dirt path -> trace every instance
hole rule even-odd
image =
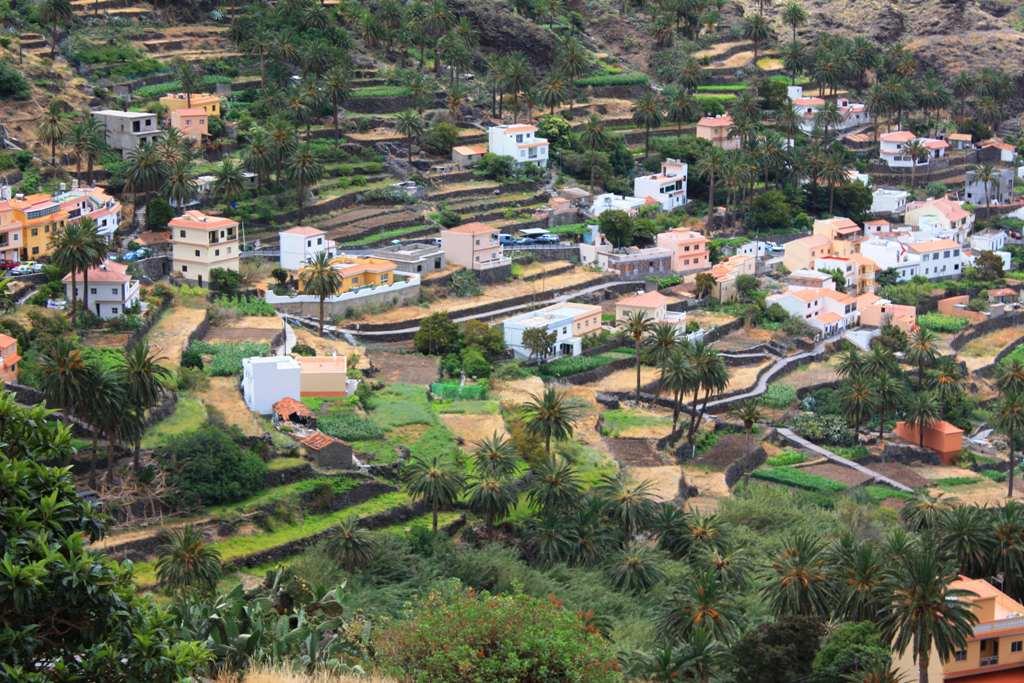
[[[176,367],[180,365],[183,348],[188,337],[198,326],[204,318],[206,311],[202,308],[194,308],[176,305],[167,310],[147,335],[146,338],[152,350],[165,357],[170,365]]]

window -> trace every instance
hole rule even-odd
[[[959,650],[954,653],[954,657],[955,661],[965,661],[967,657],[967,654],[966,650]]]
[[[219,256],[220,255],[220,251],[219,249],[215,249],[215,256]]]
[[[181,269],[183,273],[186,272],[187,272],[187,265],[182,265]]]
[[[32,248],[32,252],[30,252],[34,255],[38,255],[39,251],[39,247],[37,246]]]
[[[196,249],[195,251],[194,249],[194,255],[197,257],[201,256],[200,255],[200,250]]]
[[[179,237],[181,238],[185,238],[186,236],[186,231],[184,230],[180,230],[179,233]]]
[[[120,294],[120,292],[119,288],[111,288],[111,292],[116,295]]]
[[[1013,641],[1011,644],[1011,652],[1020,652],[1024,646],[1024,642],[1020,641]]]
[[[521,134],[517,134],[516,137],[516,142],[518,143],[522,143],[523,141],[523,135]]]
[[[119,311],[118,307],[115,306],[111,308],[111,311],[113,315],[118,315]]]
[[[34,236],[38,236],[38,229],[36,228],[32,228],[31,231],[31,235]]]
[[[90,289],[90,293],[91,295],[95,295],[97,294],[97,290],[95,287],[91,287]]]

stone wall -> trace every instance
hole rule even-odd
[[[155,282],[171,274],[172,259],[170,254],[162,254],[132,262],[138,267],[142,277]]]
[[[584,371],[570,376],[559,378],[557,382],[573,385],[580,385],[598,381],[617,371],[635,366],[635,358],[623,358],[611,362],[599,367]]]
[[[552,246],[543,245],[529,246],[518,246],[506,247],[505,253],[509,255],[517,253],[529,253],[536,261],[549,261],[564,260],[579,264],[580,260],[580,250],[578,245]]]
[[[380,287],[368,292],[363,292],[357,295],[343,295],[326,301],[324,305],[325,318],[343,317],[350,311],[354,312],[369,307],[384,307],[416,303],[419,298],[419,277],[414,282],[410,280],[386,287]],[[319,317],[319,299],[311,296],[278,296],[268,293],[265,298],[278,310],[287,314],[310,317]],[[397,324],[401,327],[408,327],[414,323],[405,322]],[[352,326],[359,327],[354,322]]]
[[[951,348],[957,351],[961,350],[966,344],[975,339],[994,331],[1024,324],[1024,311],[1008,314],[987,320],[971,326],[954,336],[950,343]]]

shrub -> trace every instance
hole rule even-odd
[[[455,296],[460,298],[477,296],[482,293],[482,289],[479,283],[475,272],[467,269],[463,269],[452,274],[450,288],[452,292]]]
[[[470,680],[588,681],[594,683],[622,680],[611,642],[588,629],[577,615],[564,609],[558,601],[519,594],[499,595],[449,589],[442,592],[433,592],[404,618],[383,631],[376,642],[378,651],[387,664],[409,676],[440,683]]]
[[[189,367],[182,365],[177,374],[177,387],[179,391],[201,390],[205,388],[209,385],[209,379],[201,368]]]
[[[296,343],[292,349],[292,353],[296,355],[307,356],[316,356],[316,350],[312,347],[306,344],[300,343]]]
[[[560,378],[569,376],[606,365],[620,359],[625,356],[619,354],[605,353],[592,356],[563,357],[539,367],[538,371],[541,376]]]
[[[840,492],[845,490],[846,486],[842,483],[790,467],[783,466],[756,470],[751,474],[754,478],[813,491],[820,492]]]
[[[242,370],[242,360],[248,357],[268,355],[270,348],[268,344],[253,342],[231,343],[213,343],[202,341],[194,341],[190,345],[183,356],[191,351],[201,354],[213,355],[208,370],[209,374],[213,376],[230,376],[239,374]]]
[[[421,141],[423,146],[426,150],[435,154],[446,156],[450,155],[452,148],[458,143],[459,137],[458,128],[453,124],[444,120],[439,120],[428,127],[423,136]]]
[[[917,322],[920,327],[939,333],[955,333],[960,331],[970,323],[967,319],[954,316],[937,313],[928,313],[917,316]]]
[[[801,436],[815,443],[837,446],[846,446],[853,445],[855,441],[853,432],[847,425],[844,419],[837,415],[820,415],[806,412],[802,412],[793,419],[792,424],[793,429]]]
[[[773,383],[769,385],[763,397],[762,401],[767,407],[777,409],[784,409],[791,405],[797,398],[797,392],[795,388],[786,384]]]
[[[492,373],[492,377],[496,379],[512,380],[519,379],[523,379],[533,375],[532,369],[522,366],[518,361],[507,361],[496,365]]]
[[[348,441],[374,439],[383,438],[383,432],[377,425],[367,418],[363,417],[352,412],[337,411],[318,418],[318,429],[331,436]]]
[[[488,362],[480,348],[475,346],[470,346],[463,349],[461,354],[462,370],[467,376],[475,378],[483,378],[488,377],[491,373],[491,364]]]
[[[217,306],[234,311],[244,316],[252,316],[271,317],[276,315],[276,311],[273,306],[264,300],[255,297],[243,296],[233,297],[228,296],[218,298],[215,302]]]
[[[172,438],[163,450],[170,462],[177,463],[177,468],[172,473],[172,481],[186,505],[211,505],[236,501],[248,496],[264,487],[267,466],[259,457],[240,446],[222,429],[208,425],[198,430]]]
[[[23,100],[28,99],[30,92],[29,84],[19,71],[12,65],[5,61],[0,63],[0,99],[8,99]]]
[[[601,86],[615,86],[646,85],[648,82],[648,76],[638,73],[623,73],[621,74],[615,74],[599,75],[582,78],[575,81],[576,87]]]
[[[183,351],[180,364],[182,368],[195,369],[202,370],[204,366],[202,355],[198,350],[191,347],[191,346]]]

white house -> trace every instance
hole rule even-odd
[[[601,331],[601,307],[595,305],[567,302],[552,305],[506,319],[502,324],[505,344],[517,358],[526,359],[531,357],[531,351],[523,344],[523,335],[527,330],[539,328],[555,335],[555,340],[550,350],[550,357],[575,356],[581,354],[583,338]]]
[[[831,337],[857,325],[859,320],[856,298],[832,289],[796,288],[792,287],[781,293],[770,295],[764,299],[767,305],[778,304],[792,316],[803,320],[816,329],[823,337]]]
[[[787,88],[787,93],[794,109],[800,118],[800,127],[803,132],[809,134],[814,130],[818,114],[826,104],[826,100],[819,97],[804,97],[802,86],[793,85]],[[835,129],[842,131],[868,124],[871,121],[864,103],[854,103],[844,97],[840,97],[836,99],[836,107],[840,116],[840,121]]]
[[[109,242],[118,228],[122,218],[122,205],[104,190],[97,187],[79,186],[77,179],[72,181],[71,190],[63,190],[63,183],[60,191],[54,195],[54,201],[61,204],[61,209],[67,212],[69,222],[73,222],[86,217],[92,219],[96,227],[98,234]]]
[[[488,129],[488,151],[495,155],[511,157],[517,165],[531,163],[546,168],[548,161],[549,145],[547,139],[536,136],[537,126],[526,124],[512,124],[508,125],[493,126]]]
[[[1009,237],[1005,231],[988,229],[975,233],[970,236],[970,248],[977,251],[998,251],[1003,250]]]
[[[636,177],[634,181],[634,198],[643,200],[649,197],[655,199],[664,211],[670,211],[683,206],[687,203],[687,164],[678,160],[669,158],[662,162],[660,173]]]
[[[930,279],[959,276],[962,272],[964,258],[960,244],[955,241],[946,239],[936,239],[919,242],[913,242],[905,243],[905,247],[922,258],[917,274]]]
[[[876,262],[880,270],[887,270],[891,269],[896,271],[898,281],[908,281],[917,275],[921,264],[921,256],[908,248],[906,244],[897,240],[877,238],[877,237],[861,243],[860,253]]]
[[[872,214],[884,214],[901,215],[905,212],[909,196],[908,192],[903,190],[895,189],[880,188],[872,192],[872,204],[870,210]]]
[[[127,158],[129,154],[143,145],[154,141],[159,135],[158,117],[154,113],[140,112],[131,112],[105,109],[91,112],[92,117],[104,126],[105,140],[109,147],[122,153],[123,158]]]
[[[933,237],[944,237],[948,236],[961,244],[966,243],[966,239],[975,221],[975,216],[962,208],[961,204],[945,197],[941,197],[919,202],[910,202],[907,206],[905,217],[905,222],[921,231],[931,231]],[[939,228],[946,230],[946,234],[940,235],[935,232]]]
[[[275,356],[273,357],[251,357],[243,359],[242,389],[245,402],[249,409],[261,415],[271,414],[273,404],[285,397],[297,398],[301,396],[301,370],[298,361],[290,356]]]
[[[896,167],[909,168],[915,165],[920,166],[929,164],[931,160],[942,158],[949,147],[949,143],[945,140],[930,138],[919,138],[909,131],[896,131],[883,134],[879,136],[879,157],[890,167]],[[908,148],[915,140],[924,147],[926,153],[917,159],[912,159]]]
[[[280,248],[280,264],[281,268],[291,271],[299,270],[306,264],[310,262],[321,252],[325,252],[332,258],[335,254],[335,241],[327,239],[325,231],[310,226],[298,226],[279,232]]]
[[[90,268],[87,273],[89,310],[101,319],[105,320],[124,315],[139,304],[139,282],[131,277],[127,272],[127,265],[105,260],[101,265]],[[74,287],[79,301],[84,301],[85,279],[80,272],[75,276]],[[73,287],[70,273],[61,280],[65,286],[65,295],[69,302],[73,297]]]
[[[590,215],[595,218],[599,216],[604,212],[610,210],[618,210],[623,211],[632,216],[636,215],[640,207],[649,203],[651,204],[658,203],[653,199],[649,201],[643,198],[631,197],[625,197],[606,192],[595,197],[589,211]]]
[[[999,137],[994,137],[979,143],[979,147],[983,149],[989,149],[991,148],[998,149],[1000,153],[1000,161],[1003,163],[1012,164],[1016,161],[1017,155],[1016,148]]]

